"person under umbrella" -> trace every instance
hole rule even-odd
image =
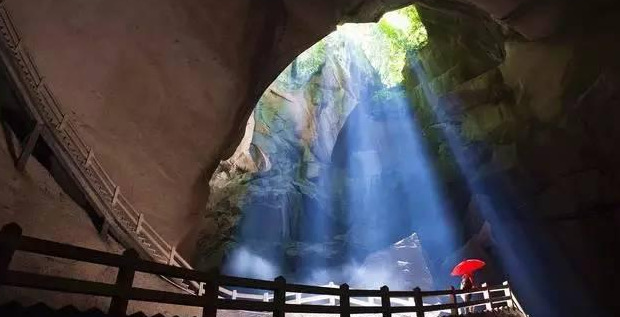
[[[484,261],[476,259],[468,259],[461,262],[454,267],[451,273],[452,276],[461,276],[460,290],[471,290],[475,288],[475,284],[473,278],[474,272],[480,269],[486,265]],[[470,302],[472,295],[470,294],[466,294],[462,296],[464,302]],[[465,308],[466,312],[473,312],[473,307]]]

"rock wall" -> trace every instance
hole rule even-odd
[[[315,210],[307,204],[329,204],[330,195],[318,186],[319,179],[329,173],[333,149],[348,116],[362,98],[361,93],[370,84],[363,82],[352,82],[352,78],[363,78],[372,83],[380,82],[374,70],[360,52],[351,51],[341,47],[332,47],[325,49],[330,53],[320,54],[311,68],[295,76],[293,68],[304,65],[290,66],[267,90],[260,100],[248,128],[245,138],[252,142],[237,149],[237,153],[246,151],[247,155],[221,162],[211,180],[211,193],[206,215],[207,219],[217,219],[215,228],[204,222],[197,230],[198,247],[196,252],[201,268],[220,264],[225,249],[230,249],[237,239],[253,240],[256,244],[256,254],[271,254],[274,249],[286,251],[292,264],[317,249],[318,241],[308,241],[300,236],[302,219]],[[269,229],[252,226],[257,232],[240,232],[238,221],[254,221],[260,218],[270,224]],[[337,239],[329,242],[328,251],[320,257],[335,255],[342,242]],[[247,159],[251,168],[238,167]],[[333,217],[333,215],[314,215],[318,217]]]
[[[225,1],[170,0],[152,1],[138,0],[132,1],[25,0],[3,2],[21,32],[24,45],[30,48],[48,84],[76,121],[83,136],[134,206],[145,214],[164,237],[175,244],[183,239],[207,203],[208,181],[220,160],[229,158],[242,136],[245,123],[260,96],[272,81],[294,57],[328,33],[341,21],[356,22],[376,21],[384,12],[407,5],[411,0],[272,1],[265,3],[243,0]],[[544,12],[535,16],[543,20],[548,14]],[[529,16],[530,10],[519,10],[529,14],[520,14],[520,18]],[[432,5],[437,1],[420,1]]]
[[[609,295],[609,286],[619,282],[611,272],[618,264],[617,259],[607,256],[619,247],[617,235],[620,193],[615,190],[618,181],[617,152],[612,144],[617,143],[618,131],[610,122],[617,120],[617,59],[610,57],[618,51],[616,31],[595,35],[596,30],[616,30],[612,22],[618,11],[609,12],[586,25],[576,25],[549,39],[531,42],[505,30],[491,41],[502,46],[481,46],[479,34],[473,42],[469,37],[471,30],[462,26],[463,20],[447,22],[437,10],[421,11],[430,36],[435,31],[450,35],[448,40],[431,41],[427,49],[411,59],[410,93],[421,113],[423,125],[431,141],[430,147],[445,178],[453,205],[461,207],[466,236],[471,236],[488,220],[495,239],[485,250],[467,246],[456,254],[474,256],[494,254],[502,256],[502,249],[518,250],[521,257],[529,256],[546,260],[522,262],[521,266],[530,266],[517,281],[528,275],[571,288],[571,292],[547,289],[541,292],[556,292],[557,297],[538,293],[539,297],[558,305],[555,309],[541,310],[541,314],[551,316],[562,310],[586,313],[593,303],[601,305],[590,314],[602,316],[618,309]],[[450,138],[445,131],[451,131],[460,142],[461,158],[452,154]],[[419,84],[419,70],[426,74],[430,83],[427,87]],[[503,267],[509,269],[516,259],[504,259]],[[519,297],[523,301],[536,304],[536,299]],[[533,291],[530,287],[524,296],[532,296]]]
[[[613,255],[619,244],[617,235],[619,194],[616,190],[618,175],[616,142],[620,133],[614,123],[618,118],[617,107],[618,63],[614,57],[618,50],[615,32],[600,32],[596,30],[615,30],[616,11],[611,11],[597,20],[567,28],[560,34],[544,40],[530,41],[491,20],[482,11],[438,5],[432,7],[424,6],[419,9],[429,35],[429,46],[411,56],[405,72],[405,87],[418,121],[428,141],[428,147],[457,221],[457,229],[462,240],[462,248],[441,259],[438,272],[446,273],[462,257],[479,257],[485,259],[493,272],[482,277],[485,281],[498,282],[511,273],[522,301],[536,312],[548,316],[574,311],[603,315],[616,309],[608,288],[618,280],[613,273],[618,264]],[[506,258],[506,249],[536,259],[531,261]],[[457,157],[445,131],[449,131],[459,142]],[[546,280],[538,290],[524,283],[533,276],[535,281]],[[266,97],[295,100],[289,95],[276,91]],[[262,129],[276,136],[281,130]],[[451,284],[451,280],[439,280],[440,285]],[[274,214],[274,224],[284,219]],[[515,264],[528,268],[515,271]],[[294,183],[280,178],[278,183]],[[295,134],[295,142],[304,139]],[[297,122],[289,117],[284,122]]]

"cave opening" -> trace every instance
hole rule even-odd
[[[435,290],[459,285],[449,270],[463,258],[480,258],[488,263],[475,280],[497,286],[505,280],[532,316],[608,316],[619,309],[613,286],[618,284],[619,167],[619,124],[618,7],[611,1],[444,0],[240,1],[210,3],[205,1],[106,3],[106,11],[98,4],[47,6],[31,1],[0,1],[1,54],[0,117],[4,134],[0,212],[2,223],[17,222],[35,237],[113,252],[134,247],[145,260],[202,271],[219,268],[221,273],[270,280],[282,274],[289,283],[320,285],[347,282],[354,288],[376,289],[386,283],[393,291],[418,286]],[[202,285],[174,279],[169,287],[199,295]],[[32,262],[34,272],[51,273],[48,259]],[[244,138],[234,155],[226,160],[243,135],[240,129],[252,112]],[[82,269],[57,263],[63,275]],[[415,6],[382,15],[387,11],[415,2]],[[32,299],[58,299],[33,293]],[[93,274],[104,280],[109,271]],[[336,32],[317,42],[334,28]]]
[[[394,289],[406,290],[418,286],[425,290],[450,285],[450,276],[439,277],[450,263],[445,260],[458,250],[462,235],[445,194],[440,173],[429,151],[427,131],[421,129],[411,89],[420,85],[410,67],[428,43],[427,31],[414,5],[385,14],[377,23],[345,24],[297,57],[267,89],[257,104],[244,140],[233,158],[221,164],[215,175],[223,176],[221,192],[226,192],[218,204],[211,204],[211,209],[220,210],[219,219],[230,222],[230,239],[219,246],[225,253],[222,266],[223,274],[265,279],[282,275],[294,282],[323,285],[329,282],[346,283],[358,288],[378,288],[385,284]],[[238,211],[235,215],[227,214],[225,209]]]
[[[264,93],[247,125],[246,136],[232,158],[221,163],[211,179],[211,196],[206,215],[216,220],[218,231],[204,236],[198,243],[197,264],[204,268],[220,265],[225,274],[270,279],[281,274],[291,281],[318,285],[347,282],[354,287],[375,288],[385,284],[394,289],[446,289],[459,283],[449,272],[463,258],[482,258],[488,266],[476,276],[480,283],[498,284],[509,279],[525,305],[544,315],[561,314],[562,298],[572,298],[579,307],[589,307],[590,299],[583,291],[583,276],[578,276],[563,252],[563,245],[546,224],[556,221],[534,213],[548,214],[539,201],[548,199],[540,190],[544,186],[531,177],[545,178],[537,168],[537,151],[554,156],[545,146],[536,146],[531,137],[545,144],[547,128],[531,120],[549,121],[548,112],[530,109],[539,102],[545,110],[552,106],[543,92],[539,97],[531,92],[536,85],[545,85],[525,73],[524,60],[539,67],[542,62],[525,58],[531,53],[524,38],[474,7],[455,7],[440,4],[418,5],[387,15],[376,24],[344,25],[294,60]],[[569,167],[556,164],[547,166],[547,171]],[[573,285],[558,292],[554,285]],[[525,75],[533,87],[523,87]]]

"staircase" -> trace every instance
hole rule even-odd
[[[5,64],[11,78],[25,102],[25,109],[29,116],[37,122],[37,126],[31,135],[33,148],[39,136],[46,143],[82,191],[92,207],[103,220],[101,233],[104,237],[111,233],[124,247],[135,249],[143,259],[190,269],[193,268],[176,252],[175,248],[165,241],[146,220],[144,214],[136,211],[123,195],[119,186],[112,180],[96,157],[93,149],[85,144],[68,115],[63,111],[60,103],[45,82],[13,23],[9,12],[0,0],[0,61]],[[181,289],[192,294],[197,294],[198,286],[179,280],[165,279]],[[21,156],[29,155],[25,147]]]

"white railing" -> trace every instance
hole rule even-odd
[[[502,287],[497,287],[493,290],[489,290],[487,283],[482,284],[479,290],[474,289],[468,292],[458,292],[458,297],[446,291],[436,297],[440,298],[442,296],[451,296],[454,302],[458,302],[459,297],[465,295],[473,295],[480,294],[484,300],[491,300],[498,297],[504,297],[508,299],[493,301],[472,306],[472,307],[483,306],[487,312],[494,309],[493,305],[501,305],[515,308],[525,315],[525,313],[520,304],[512,292],[507,281],[505,281]],[[339,295],[313,295],[309,296],[304,293],[290,292],[286,292],[286,304],[315,304],[327,306],[339,306]],[[219,286],[220,299],[263,301],[264,302],[273,302],[274,298],[274,294],[269,292],[265,292],[261,294],[253,293],[244,293],[234,289],[229,289]],[[365,297],[361,296],[364,300],[356,298],[350,298],[350,305],[360,307],[376,307],[381,306],[381,297]],[[404,298],[390,297],[391,307],[411,307],[416,305],[415,301],[413,297]],[[334,288],[338,288],[339,286],[332,282],[317,287]],[[436,310],[434,313],[452,313],[451,309]],[[435,301],[432,305],[436,305],[441,301]],[[406,316],[414,314],[404,314],[394,314]],[[428,303],[423,303],[426,305],[431,305]],[[496,296],[492,296],[494,292]],[[455,294],[458,291],[454,290]]]
[[[507,308],[512,311],[516,310],[516,301],[507,282],[497,286],[485,286],[469,291],[451,289],[435,291],[423,291],[418,288],[408,291],[394,291],[385,286],[378,289],[351,289],[346,283],[337,287],[331,282],[327,287],[287,283],[286,278],[278,277],[271,281],[243,278],[221,275],[216,272],[201,272],[138,259],[137,251],[129,249],[120,255],[24,236],[19,225],[13,223],[4,226],[0,231],[0,286],[24,287],[52,291],[110,297],[109,316],[120,317],[125,316],[129,301],[142,301],[178,305],[202,307],[202,317],[217,317],[217,310],[238,310],[264,312],[271,312],[274,317],[285,317],[287,313],[306,313],[337,314],[341,317],[349,317],[353,314],[380,314],[385,317],[393,315],[423,317],[437,316],[444,311],[451,315],[459,315],[459,311],[483,306],[486,310]],[[12,270],[11,263],[17,252],[26,252],[39,256],[58,257],[117,269],[117,276],[114,284],[97,281]],[[169,278],[196,281],[201,287],[200,296],[134,287],[136,272],[161,275]],[[482,293],[482,299],[458,300],[459,296]],[[258,291],[247,294],[221,286]],[[262,289],[270,291],[261,294]]]

